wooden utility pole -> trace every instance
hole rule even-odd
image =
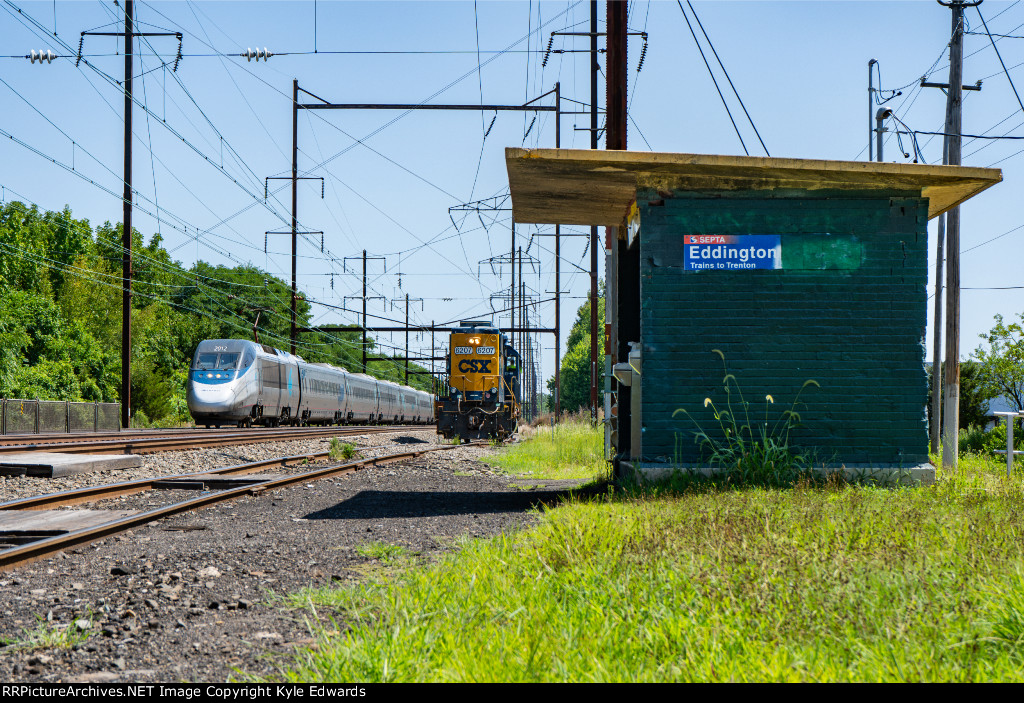
[[[959,368],[959,206],[939,216],[937,227],[936,270],[933,337],[932,396],[930,435],[930,452],[936,453],[942,443],[944,455],[953,462],[944,466],[957,467]],[[976,6],[981,2],[942,2],[938,4],[950,7],[953,13],[952,22],[953,27],[950,45],[950,83],[934,83],[921,80],[921,87],[939,88],[947,93],[942,160],[943,164],[960,165],[962,90],[981,91],[981,81],[974,85],[962,85],[963,8]],[[953,343],[947,330],[946,370],[943,369],[942,339],[943,335],[942,270],[945,249],[949,249],[946,277],[954,276],[957,281],[957,288],[947,294],[946,309],[946,326],[954,329],[956,339]],[[957,400],[952,418],[943,412],[944,400],[950,380],[954,384]],[[944,425],[951,420],[953,430],[952,451],[947,452]],[[950,219],[955,212],[955,233],[947,231],[953,224]],[[956,374],[951,376],[948,366],[950,362],[956,367]],[[956,236],[956,248],[946,242]],[[955,140],[955,162],[952,157]],[[953,350],[951,362],[949,349]]]
[[[938,453],[941,441],[942,377],[942,322],[943,318],[942,301],[943,284],[942,280],[944,257],[945,223],[947,217],[943,214],[938,216],[937,229],[937,241],[935,275],[933,341],[931,422],[929,427],[930,439],[930,452],[934,454]],[[948,163],[948,137],[943,137],[943,164]]]
[[[956,471],[958,464],[959,400],[960,284],[960,222],[959,205],[946,212],[946,331],[943,388],[943,467]],[[963,8],[979,5],[981,0],[969,3],[956,0],[947,3],[938,0],[940,4],[951,8],[952,14],[952,37],[950,43],[950,61],[949,84],[947,92],[947,116],[945,133],[948,144],[948,164],[958,166],[961,162],[961,129],[963,42]]]

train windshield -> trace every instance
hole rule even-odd
[[[237,367],[240,355],[238,352],[224,352],[220,353],[210,352],[201,352],[196,355],[194,367],[197,370],[233,370]]]

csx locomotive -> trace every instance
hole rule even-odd
[[[433,422],[433,397],[428,393],[321,363],[309,363],[287,352],[246,340],[204,340],[198,345],[188,377],[187,398],[188,407],[197,424],[212,425],[233,424],[249,426],[255,423],[268,426],[348,423],[429,424]]]
[[[447,393],[437,397],[437,432],[446,438],[478,439],[485,438],[503,439],[516,431],[520,414],[520,354],[509,343],[505,335],[487,322],[464,321],[451,332],[447,368]]]

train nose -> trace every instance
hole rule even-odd
[[[214,412],[221,411],[232,404],[234,392],[233,384],[224,384],[210,385],[193,383],[188,386],[187,403],[192,412]]]

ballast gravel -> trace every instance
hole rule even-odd
[[[419,560],[429,560],[453,548],[458,537],[487,537],[535,523],[537,503],[557,501],[574,482],[547,482],[546,486],[527,485],[495,472],[479,458],[495,450],[487,446],[466,446],[316,481],[175,516],[0,575],[0,680],[55,682],[213,682],[275,676],[292,651],[313,644],[308,610],[287,610],[279,598],[304,587],[350,583],[365,579],[382,564],[357,552],[359,546],[374,542],[402,545]],[[150,455],[141,469],[117,472],[116,477],[91,477],[98,483],[197,471],[274,456],[325,451],[328,440],[303,441]],[[425,447],[438,443],[432,430],[341,438],[363,448],[364,456]],[[9,479],[5,500],[86,485],[81,476],[64,479]],[[30,647],[34,633],[59,633],[70,629],[89,635],[73,648]],[[145,508],[148,493],[137,495],[138,505],[104,506]]]
[[[170,475],[203,472],[222,467],[285,456],[300,456],[328,451],[331,437],[320,438],[157,453],[143,455],[142,467],[106,470],[49,479],[30,477],[0,477],[0,503],[31,497],[43,493],[55,493],[63,491]],[[400,429],[393,433],[367,434],[337,437],[341,443],[349,443],[360,449],[371,448],[364,456],[371,456],[380,450],[391,452],[404,436],[418,441],[408,446],[437,446],[440,438],[431,430],[416,430]],[[266,472],[277,471],[275,467]]]

